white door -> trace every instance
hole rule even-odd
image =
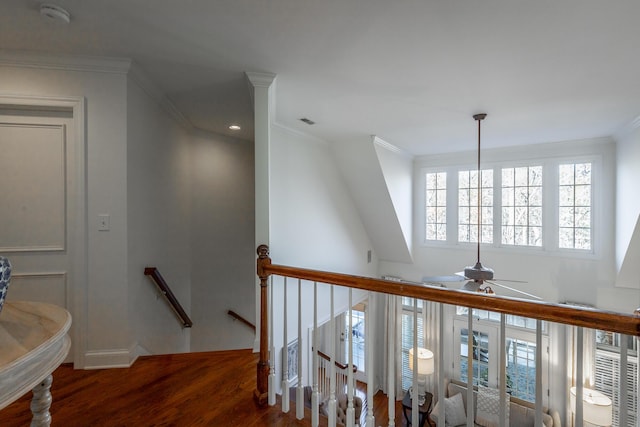
[[[7,294],[7,301],[26,300],[46,302],[65,307],[72,313],[71,260],[76,239],[75,230],[77,223],[75,203],[78,191],[76,180],[76,149],[72,109],[19,108],[0,105],[0,181],[1,185],[0,208],[0,253],[10,259],[13,267],[10,287]],[[67,359],[72,360],[73,350]]]

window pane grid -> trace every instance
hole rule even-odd
[[[473,360],[472,365],[473,385],[489,386],[489,351],[488,334],[476,331],[472,331],[472,350]],[[462,329],[460,332],[460,380],[467,383],[468,349],[468,329]]]
[[[558,206],[559,212],[559,248],[591,250],[591,205],[592,201],[591,176],[591,163],[581,163],[579,164],[563,164],[559,166]]]
[[[528,166],[530,167],[502,168],[502,222],[501,237],[502,244],[509,245],[534,246],[542,246],[542,166]]]
[[[536,366],[535,356],[536,354],[536,343],[515,339],[508,339],[506,344],[507,362],[507,388],[509,393],[513,396],[529,401],[535,401],[535,388]]]
[[[431,240],[444,241],[447,239],[446,232],[446,218],[447,214],[446,205],[446,172],[441,172],[437,173],[427,173],[425,176],[426,180],[425,229],[425,240]]]
[[[478,203],[479,197],[481,204],[481,213],[480,241],[484,243],[493,243],[493,169],[481,170],[480,179],[480,192],[478,192],[478,171],[459,171],[458,176],[458,241],[474,243],[478,241]]]

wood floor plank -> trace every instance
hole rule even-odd
[[[71,365],[62,365],[54,372],[52,389],[53,401],[51,409],[52,426],[77,427],[98,427],[207,426],[285,427],[290,426],[310,426],[310,411],[305,420],[296,420],[294,405],[288,414],[281,414],[279,404],[275,407],[258,407],[253,401],[253,391],[255,387],[257,355],[250,350],[193,353],[140,357],[131,368],[94,370],[74,370]],[[27,427],[31,420],[30,404],[31,392],[0,412],[0,427]],[[387,425],[386,397],[379,392],[374,398],[376,425]],[[396,416],[396,425],[402,425],[403,418]],[[396,414],[400,414],[400,406],[396,404]],[[325,419],[321,425],[326,425]]]

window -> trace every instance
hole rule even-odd
[[[446,182],[447,176],[446,172],[441,172],[437,173],[426,173],[426,231],[425,236],[427,240],[437,240],[442,241],[447,239],[446,228],[446,218],[447,214],[446,203]]]
[[[402,335],[401,339],[402,349],[401,361],[402,379],[402,386],[403,390],[408,390],[412,383],[413,377],[413,373],[409,368],[409,349],[413,347],[414,337],[414,298],[402,297]],[[417,300],[418,326],[417,334],[418,338],[418,347],[424,347],[424,332],[423,305],[423,300]]]
[[[560,164],[559,169],[559,248],[591,250],[591,175],[592,171],[591,163],[579,163],[577,164]]]
[[[502,220],[501,237],[502,244],[509,245],[534,246],[542,246],[542,166],[528,166],[530,167],[502,168]]]
[[[613,426],[620,426],[620,398],[619,394],[620,376],[620,339],[624,338],[628,339],[627,378],[627,426],[636,426],[637,396],[635,392],[638,375],[638,364],[636,340],[631,337],[605,331],[597,330],[596,335],[595,370],[594,388],[611,398],[613,407]]]
[[[478,194],[478,170],[469,171],[467,170],[458,172],[458,242],[478,242],[478,197],[480,197],[481,214],[480,218],[481,222],[481,231],[480,242],[487,243],[493,243],[493,169],[481,170],[480,194]]]
[[[505,320],[505,333],[506,381],[507,391],[510,395],[527,401],[534,402],[536,393],[536,372],[538,368],[536,361],[536,320],[519,316],[507,316]],[[472,337],[473,371],[473,383],[491,387],[497,387],[499,380],[499,327],[500,313],[473,309],[474,323]],[[467,382],[468,342],[468,323],[466,317],[461,317],[469,312],[467,307],[457,307],[457,313],[460,317],[456,318],[454,322],[454,342],[456,358],[454,362],[454,369],[458,374],[458,380]],[[542,369],[543,387],[547,385],[547,353],[543,351],[543,359],[539,365]],[[543,334],[541,346],[547,348],[548,336]],[[543,321],[543,332],[546,325]]]
[[[599,237],[611,235],[614,213],[608,208],[614,204],[615,168],[615,147],[611,142],[593,141],[567,143],[550,144],[515,150],[497,150],[490,155],[491,161],[483,163],[481,173],[469,166],[470,155],[460,153],[425,157],[422,172],[419,176],[419,204],[425,215],[422,219],[424,227],[420,232],[424,237],[422,243],[428,246],[462,248],[479,241],[486,247],[541,254],[551,252],[580,258],[597,256],[610,249],[610,241]],[[478,231],[478,216],[482,223]]]

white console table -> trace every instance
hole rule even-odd
[[[12,302],[6,301],[0,315],[0,411],[32,389],[33,395],[31,406],[33,417],[31,426],[49,426],[52,420],[49,411],[52,400],[50,390],[52,379],[51,374],[64,360],[68,354],[71,342],[67,333],[71,324],[71,316],[68,311],[60,307],[46,303],[19,301]]]

